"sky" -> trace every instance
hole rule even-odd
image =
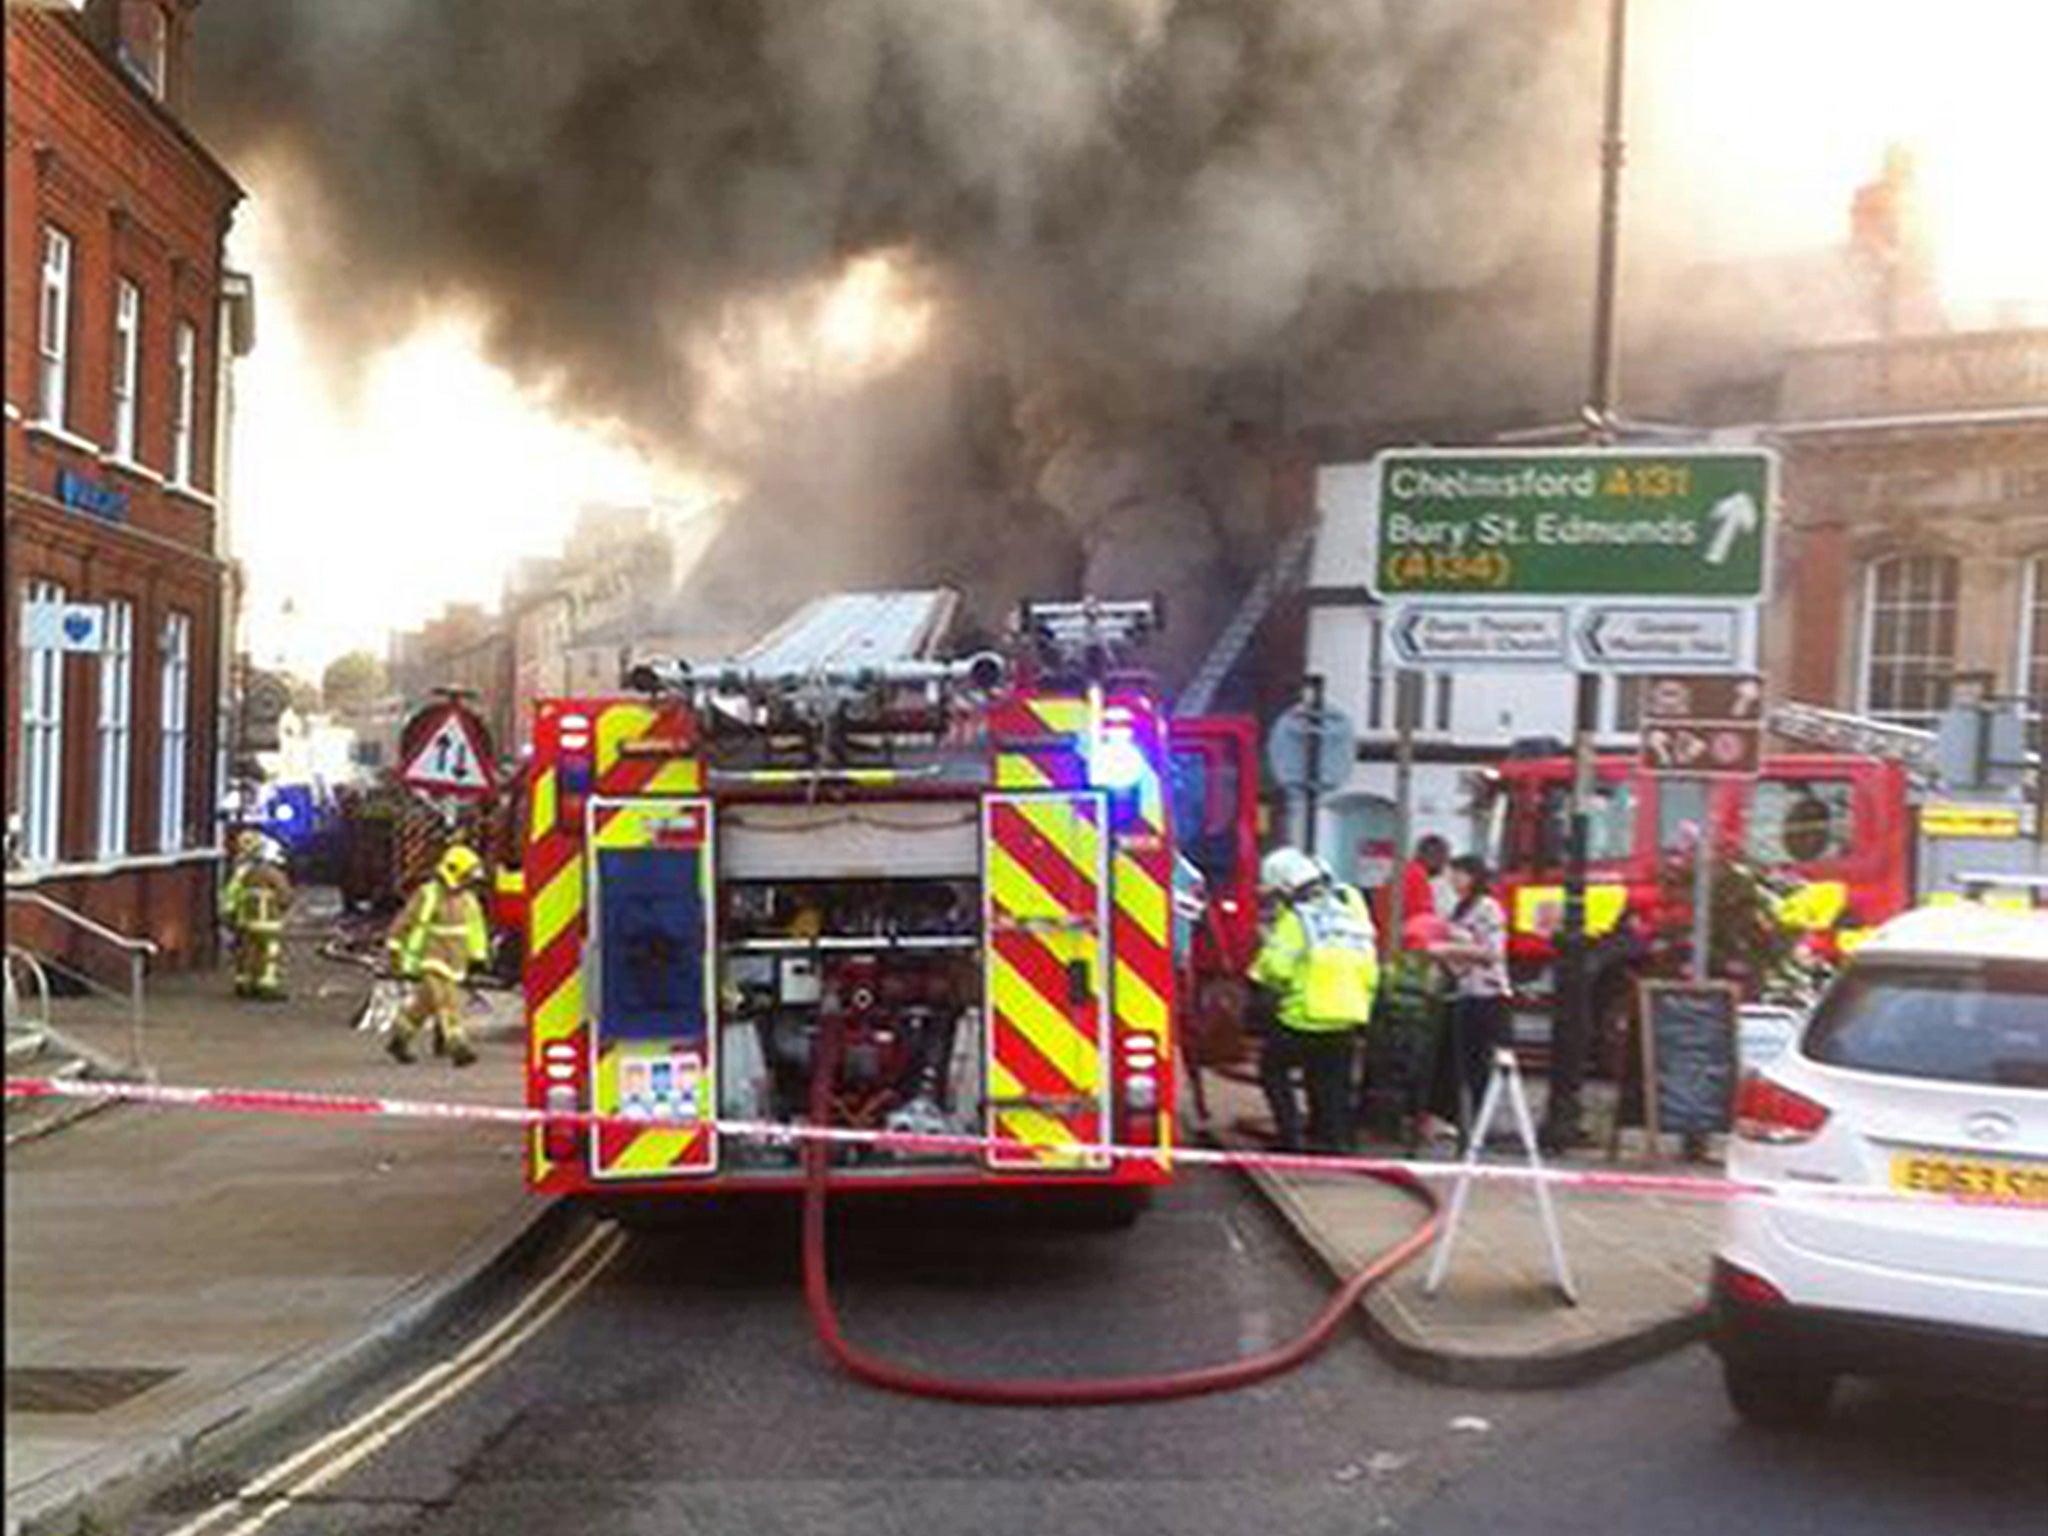
[[[1874,177],[1889,142],[1912,146],[1937,249],[1940,285],[1956,324],[2048,323],[2048,214],[2040,157],[2047,140],[2048,0],[1633,0],[1624,239],[1719,259],[1839,244],[1854,187]],[[262,167],[244,168],[252,193],[230,237],[230,260],[257,280],[258,348],[239,365],[233,475],[234,538],[251,580],[244,639],[258,662],[311,674],[346,649],[383,650],[386,631],[419,623],[450,601],[493,601],[519,558],[554,551],[584,501],[643,502],[656,492],[704,498],[706,487],[663,477],[601,424],[571,422],[481,357],[473,324],[446,312],[367,365],[356,391],[340,395],[312,364],[293,306],[290,233],[267,218]],[[852,333],[888,332],[887,318],[853,310],[891,300],[871,285],[826,308],[813,343],[828,360]]]

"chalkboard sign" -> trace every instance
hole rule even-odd
[[[1643,1095],[1646,1124],[1653,1147],[1661,1133],[1696,1134],[1727,1131],[1731,1126],[1736,1077],[1736,1042],[1740,997],[1735,985],[1723,982],[1645,982],[1640,984],[1642,1081],[1652,1089]]]

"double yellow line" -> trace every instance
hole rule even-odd
[[[299,1501],[334,1482],[475,1384],[549,1325],[608,1267],[625,1245],[624,1232],[607,1222],[585,1236],[504,1317],[449,1359],[430,1367],[358,1415],[242,1486],[237,1492],[172,1532],[169,1536],[253,1536]]]

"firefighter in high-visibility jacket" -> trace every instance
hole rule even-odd
[[[1294,1081],[1297,1072],[1304,1081],[1308,1104],[1307,1147],[1320,1153],[1352,1150],[1355,1118],[1354,1067],[1358,1037],[1370,1018],[1378,976],[1377,941],[1370,912],[1360,892],[1337,881],[1326,866],[1296,848],[1281,848],[1267,855],[1260,868],[1260,886],[1275,902],[1273,914],[1248,978],[1270,996],[1272,1021],[1261,1054],[1260,1080],[1273,1115],[1278,1142],[1284,1150],[1303,1150],[1302,1119]]]
[[[234,940],[234,993],[239,997],[271,1001],[283,1001],[287,996],[282,969],[284,919],[292,899],[292,887],[286,872],[274,861],[267,841],[257,832],[243,832],[236,842],[238,861],[223,892],[222,907]]]
[[[461,1025],[461,987],[472,965],[488,959],[488,938],[482,904],[471,888],[482,866],[478,854],[459,843],[443,853],[434,875],[415,890],[391,930],[387,943],[394,972],[416,984],[412,996],[395,1022],[386,1048],[398,1061],[413,1061],[412,1041],[422,1027],[432,1023],[436,1053],[444,1050],[459,1068],[477,1059]]]

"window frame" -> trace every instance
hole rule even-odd
[[[38,286],[37,349],[37,422],[61,430],[68,429],[70,339],[72,326],[72,280],[76,263],[76,243],[68,232],[53,224],[45,224]]]
[[[140,463],[140,413],[141,343],[144,304],[140,285],[124,274],[117,277],[115,291],[112,370],[112,454],[116,460],[131,464]]]
[[[97,723],[96,849],[100,858],[117,858],[128,854],[132,801],[135,604],[124,598],[106,598],[105,641],[100,657],[98,718]]]
[[[192,488],[196,438],[195,406],[197,371],[197,330],[189,319],[179,318],[174,329],[173,358],[174,375],[170,474],[172,486]]]
[[[1864,566],[1856,697],[1858,712],[1871,718],[1925,730],[1935,729],[1942,706],[1938,702],[1929,708],[1879,707],[1880,664],[1891,673],[1890,689],[1904,693],[1907,678],[1931,679],[1953,675],[1957,662],[1961,600],[1961,562],[1955,555],[1941,550],[1896,550],[1869,559]],[[1893,601],[1899,624],[1909,624],[1918,609],[1932,616],[1932,628],[1946,633],[1946,649],[1908,650],[1902,640],[1880,653],[1880,587],[1886,572],[1895,567],[1909,568],[1924,563],[1932,564],[1940,573],[1945,597],[1926,602],[1915,597],[1910,576],[1902,576],[1904,595]]]
[[[2048,748],[2048,550],[2040,550],[2023,557],[2018,642],[2014,664],[2014,692],[2023,696],[2022,710],[2030,738],[2030,749],[2037,752]]]
[[[21,743],[17,801],[21,825],[19,853],[24,865],[52,865],[61,862],[67,656],[61,647],[33,646],[18,640],[22,670]],[[20,597],[25,609],[29,604],[66,601],[67,592],[62,583],[41,579],[24,581]]]
[[[193,623],[191,614],[175,609],[166,612],[159,633],[158,806],[158,844],[160,852],[181,852],[187,845],[187,806],[189,782],[190,718],[192,683]]]

